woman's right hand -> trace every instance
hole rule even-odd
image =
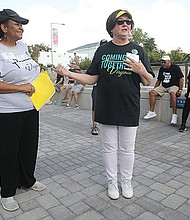
[[[60,64],[57,64],[59,65],[55,68],[53,68],[54,71],[60,75],[64,76],[68,76],[68,78],[71,74],[69,70],[65,67]]]

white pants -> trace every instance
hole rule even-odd
[[[101,131],[102,143],[103,148],[102,152],[104,167],[105,165],[106,174],[108,181],[112,180],[116,180],[117,182],[117,169],[118,155],[119,157],[119,161],[121,177],[121,180],[128,179],[126,180],[131,180],[133,171],[134,159],[135,155],[134,154],[136,135],[137,129],[139,127],[133,127],[119,126],[111,125],[99,124],[99,127]]]

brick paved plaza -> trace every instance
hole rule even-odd
[[[134,176],[132,181],[134,188],[134,197],[128,200],[121,197],[115,201],[109,199],[107,195],[107,185],[101,155],[101,136],[92,136],[90,132],[91,122],[91,112],[88,110],[74,109],[66,110],[60,105],[52,106],[45,105],[40,112],[40,138],[39,151],[36,172],[36,178],[47,185],[47,189],[42,192],[35,192],[31,190],[19,189],[15,197],[21,208],[13,213],[5,211],[0,205],[0,220],[93,220],[109,219],[126,220],[190,220],[190,155],[189,130],[185,133],[180,133],[177,131],[178,127],[155,121],[147,121],[141,120],[136,143],[136,155],[134,172]]]

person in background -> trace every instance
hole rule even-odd
[[[186,98],[186,99],[183,110],[182,115],[182,121],[181,125],[179,129],[179,132],[183,132],[187,130],[186,123],[189,115],[190,109],[190,71],[189,74],[187,78],[188,82],[187,85],[188,85],[187,89],[187,93],[185,94]]]
[[[1,203],[3,208],[8,211],[15,211],[20,207],[14,197],[14,196],[18,187],[23,187],[38,191],[44,190],[47,187],[42,183],[38,182],[34,176],[38,147],[39,125],[39,112],[36,111],[29,97],[35,92],[35,88],[30,84],[40,75],[40,67],[31,57],[25,44],[21,40],[23,36],[23,25],[27,24],[29,20],[21,17],[14,11],[10,9],[3,9],[0,13],[0,132],[1,136],[0,141],[0,177],[1,199]]]
[[[92,121],[91,134],[94,135],[98,135],[99,133],[99,128],[97,126],[97,122],[95,120],[95,116],[96,102],[97,86],[96,84],[94,85],[93,86],[91,95],[92,99]],[[108,42],[106,39],[102,39],[100,42],[100,46]]]
[[[75,104],[75,107],[73,108],[78,109],[79,109],[78,100],[78,96],[80,92],[84,90],[84,85],[82,84],[81,83],[79,80],[74,80],[74,84],[72,86],[68,99],[68,103],[66,105],[65,109],[70,109],[71,107],[71,102],[74,95]],[[75,66],[74,66],[69,70],[72,72],[74,72],[78,74],[81,74],[81,70],[79,66],[77,65]]]
[[[111,41],[99,47],[96,51],[86,74],[80,74],[71,72],[65,67],[59,64],[56,70],[59,74],[67,76],[80,81],[85,84],[93,84],[97,83],[97,91],[95,115],[95,121],[99,123],[99,127],[101,132],[102,144],[102,154],[108,182],[108,196],[112,199],[119,199],[118,176],[118,156],[121,176],[121,187],[123,197],[128,198],[133,197],[133,188],[131,183],[133,171],[135,153],[134,152],[137,129],[139,125],[140,107],[140,84],[146,85],[150,85],[154,75],[147,56],[142,47],[129,40],[134,23],[132,16],[127,10],[120,9],[113,12],[108,18],[106,24],[106,28],[112,39]]]
[[[60,88],[63,95],[63,98],[62,103],[68,103],[68,97],[70,93],[70,91],[72,87],[74,84],[75,80],[68,78],[70,77],[65,77],[66,84],[64,85]],[[74,58],[71,58],[70,63],[67,65],[71,68],[69,69],[74,69],[75,66],[79,66],[79,56],[76,55],[76,53],[74,53]]]
[[[162,97],[167,91],[170,95],[172,103],[172,110],[173,114],[172,115],[171,124],[177,124],[177,102],[176,95],[177,97],[181,96],[182,91],[183,87],[184,77],[182,72],[179,66],[175,64],[174,64],[170,61],[170,57],[168,55],[164,55],[161,59],[161,62],[162,66],[160,67],[158,77],[154,87],[154,89],[149,92],[150,98],[149,102],[150,104],[150,109],[144,117],[144,119],[150,119],[156,117],[156,114],[154,110],[156,101],[156,96],[158,96],[158,95]]]
[[[64,77],[61,77],[58,73],[57,75],[57,80],[56,78],[55,88],[56,92],[60,93],[59,92],[61,91],[61,87],[63,86],[64,82]]]
[[[40,68],[40,73],[44,72],[46,70],[44,68]]]
[[[47,104],[49,105],[53,104],[53,101],[56,101],[55,96],[55,94],[60,92],[62,92],[61,89],[62,85],[63,87],[64,81],[64,77],[58,74],[57,75],[55,85],[54,84],[55,89],[56,93],[55,93],[54,94],[48,101]]]
[[[66,77],[66,84],[61,87],[60,89],[63,95],[62,103],[68,103],[68,99],[69,93],[71,89],[74,84],[74,80],[72,79],[68,79],[70,78]]]

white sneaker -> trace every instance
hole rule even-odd
[[[172,114],[171,124],[175,124],[173,125],[177,124],[177,116],[178,118],[177,114]]]
[[[76,103],[74,109],[79,109],[79,105],[77,104]]]
[[[34,185],[30,187],[32,190],[38,191],[42,191],[46,189],[46,187],[43,183],[36,181]]]
[[[150,119],[156,117],[158,115],[154,112],[150,111],[149,110],[146,116],[144,116],[144,119]]]
[[[1,203],[3,208],[8,211],[14,211],[20,208],[19,207],[19,206],[17,202],[14,198],[15,197],[10,197],[6,198],[1,198]]]
[[[116,180],[111,180],[113,181],[109,181],[108,184],[108,195],[110,198],[115,200],[119,198],[119,192],[118,185]]]
[[[66,109],[70,109],[71,107],[68,103],[65,108]]]
[[[133,188],[131,184],[131,181],[129,180],[122,180],[121,183],[122,193],[123,197],[127,198],[128,199],[132,198],[133,196]]]
[[[53,103],[53,102],[49,100],[45,103],[48,105],[54,104]]]

